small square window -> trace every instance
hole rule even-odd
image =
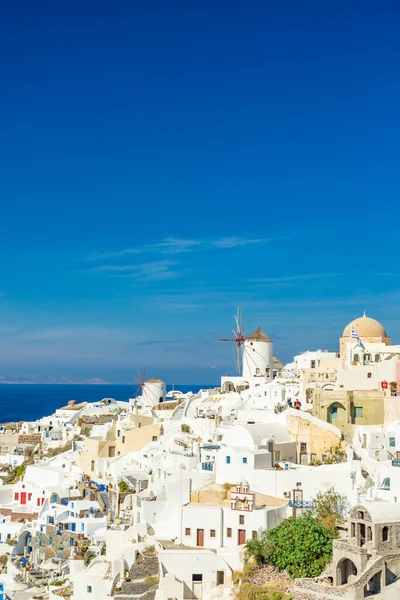
[[[395,447],[396,443],[396,441],[395,437],[389,437],[389,446],[391,447]]]
[[[301,453],[306,453],[307,451],[307,443],[303,443],[303,441],[300,445],[300,449]]]
[[[230,538],[232,537],[232,530],[231,528],[227,528],[227,537]]]
[[[189,528],[185,528],[185,534],[186,536],[190,536],[191,534],[191,529]]]
[[[215,538],[216,536],[216,530],[212,529],[210,531],[210,536],[211,538]]]
[[[258,531],[252,531],[252,538],[253,540],[257,540],[258,537],[257,532]]]
[[[230,456],[226,456],[226,464],[230,464],[231,460],[231,457]]]
[[[239,524],[242,525],[244,524],[244,515],[239,515]]]
[[[157,436],[152,436],[152,441],[155,442],[157,441]]]
[[[247,457],[243,457],[243,463],[246,464],[247,464]]]
[[[92,586],[89,586],[88,584],[87,589],[87,593],[92,593]]]
[[[372,378],[372,373],[370,372],[367,373],[367,378]]]
[[[355,418],[359,418],[363,417],[363,407],[354,407],[354,416]]]

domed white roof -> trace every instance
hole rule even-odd
[[[359,337],[369,337],[382,338],[387,337],[386,331],[382,325],[377,321],[373,319],[368,317],[364,314],[363,316],[354,320],[346,326],[343,332],[342,337],[351,337],[351,331],[353,328]]]

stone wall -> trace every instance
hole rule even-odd
[[[37,520],[38,518],[38,512],[22,512],[14,511],[11,509],[2,507],[1,510],[1,514],[5,516],[11,516],[11,521],[14,522],[23,521],[27,520],[28,521]]]
[[[35,446],[41,442],[42,437],[40,433],[38,434],[20,434],[18,437],[18,443],[21,444],[28,444],[33,445]]]

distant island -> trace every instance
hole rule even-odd
[[[107,385],[111,383],[111,382],[99,378],[79,379],[74,379],[63,376],[58,378],[52,376],[30,375],[8,376],[4,375],[0,375],[0,384],[74,384]]]

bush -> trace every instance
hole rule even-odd
[[[239,592],[236,596],[237,600],[290,600],[291,596],[279,590],[269,589],[265,587],[260,585],[247,583],[243,583],[240,588]]]
[[[9,554],[2,554],[0,557],[0,564],[1,566],[5,566],[7,564],[9,556]]]
[[[154,545],[152,545],[147,547],[142,551],[143,556],[153,556],[156,554],[156,550]]]
[[[130,489],[126,482],[124,481],[120,481],[118,485],[119,491],[119,492],[124,493],[130,491]]]
[[[184,433],[191,433],[191,429],[189,425],[185,424],[182,424],[181,427],[181,431]]]
[[[84,558],[84,563],[85,567],[87,567],[96,555],[95,551],[89,550],[85,553]]]
[[[258,539],[247,541],[246,548],[249,554],[254,557],[259,564],[269,563],[281,571],[286,570],[292,578],[305,577],[318,577],[330,560],[332,553],[332,539],[336,537],[332,530],[325,527],[321,524],[311,515],[309,513],[299,518],[291,517],[286,519],[277,527],[268,531],[262,531]]]
[[[349,502],[345,496],[335,491],[335,487],[331,487],[326,493],[318,492],[316,496],[313,500],[314,511],[314,515],[316,519],[320,524],[329,529],[337,536],[337,527],[343,523],[349,507]]]
[[[59,587],[63,585],[67,582],[67,579],[64,579],[60,580],[54,580],[49,582],[50,587],[51,586],[55,586]]]
[[[159,582],[159,577],[156,575],[152,576],[149,576],[144,579],[144,583],[147,585],[151,588],[158,586]]]

